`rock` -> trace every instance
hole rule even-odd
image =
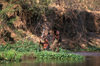
[[[86,44],[81,44],[81,46],[83,49],[87,49],[87,48]]]
[[[95,38],[91,40],[92,41],[88,43],[92,46],[100,47],[100,38]]]

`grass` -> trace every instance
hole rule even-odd
[[[93,52],[100,52],[100,48],[94,46],[90,46],[86,49],[84,49],[77,47],[78,48],[71,50],[74,51],[78,51],[76,52],[80,51]]]
[[[58,52],[46,51],[43,51],[35,53],[35,56],[39,59],[51,59],[56,60],[54,59],[59,60],[70,60],[68,61],[72,60],[77,61],[84,58],[83,56],[73,54],[69,54],[62,52]]]
[[[1,61],[0,62],[9,61],[21,61],[21,57],[23,56],[23,53],[21,53],[11,49],[12,50],[1,52],[0,53],[0,59]]]
[[[70,52],[60,48],[60,52],[46,51],[40,51],[39,48],[38,44],[36,44],[31,41],[23,41],[25,42],[21,41],[16,42],[18,43],[12,44],[0,45],[0,58],[1,62],[6,61],[21,61],[23,56],[26,55],[28,56],[33,55],[33,57],[34,57],[41,62],[40,60],[45,60],[43,61],[48,60],[64,61],[68,62],[66,61],[75,61],[84,60],[84,57],[79,55],[71,54],[70,54],[66,52]]]
[[[0,45],[0,51],[7,51],[11,49],[12,49],[19,52],[28,52],[39,51],[39,47],[38,44],[36,44],[31,41],[27,42],[29,41],[23,41],[25,42],[21,41],[19,41],[14,44],[7,44],[4,46],[5,45]]]

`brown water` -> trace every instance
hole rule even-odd
[[[42,62],[36,62],[36,61],[31,59],[29,60],[24,60],[21,62],[5,63],[1,64],[0,65],[1,66],[100,66],[100,53],[94,53],[80,52],[78,52],[74,54],[78,54],[83,55],[86,57],[85,61],[81,62],[71,62],[73,63],[69,62],[63,63],[52,62],[52,61],[48,63]]]

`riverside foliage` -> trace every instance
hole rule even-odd
[[[25,42],[21,41],[18,41],[18,42],[12,45],[13,44],[0,45],[0,60],[5,61],[3,60],[8,61],[21,61],[22,57],[25,55],[33,55],[33,57],[37,58],[35,59],[47,60],[51,60],[49,59],[54,60],[62,60],[65,61],[63,60],[72,61],[77,61],[82,60],[85,58],[82,56],[73,54],[69,54],[68,51],[64,50],[65,49],[60,49],[60,52],[46,51],[40,51],[39,49],[39,45],[34,43],[31,41],[23,41]]]

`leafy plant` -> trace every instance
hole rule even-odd
[[[63,52],[55,53],[57,52],[47,51],[41,51],[43,52],[39,52],[35,53],[35,56],[40,59],[52,59],[65,60],[70,60],[68,61],[72,60],[76,61],[84,59],[84,57],[79,55],[71,54],[67,54]]]
[[[0,58],[1,60],[12,61],[18,61],[22,59],[20,58],[24,55],[21,53],[19,53],[12,49],[4,52],[2,52],[0,54]]]
[[[65,50],[61,48],[60,47],[60,52],[46,51],[39,51],[39,45],[34,43],[31,41],[23,40],[25,41],[19,41],[12,45],[11,44],[1,45],[0,44],[0,49],[1,53],[0,54],[0,58],[1,60],[14,61],[20,61],[22,56],[26,55],[30,56],[28,55],[33,55],[31,56],[38,58],[36,59],[44,60],[48,59],[49,61],[50,59],[53,60],[66,61],[66,62],[69,61],[77,61],[81,60],[79,61],[84,60],[84,57],[79,55],[71,54],[67,53],[70,52]]]

